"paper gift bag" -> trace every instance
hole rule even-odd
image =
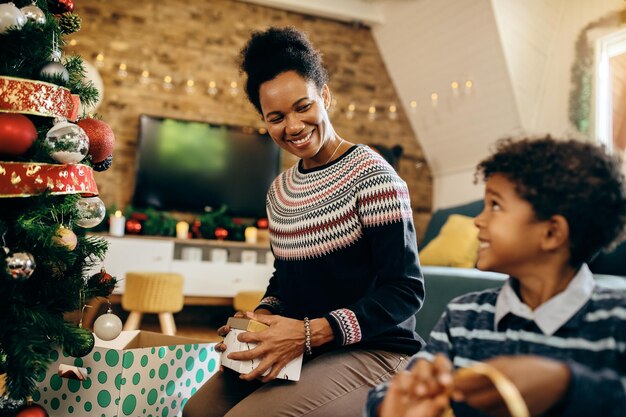
[[[117,339],[107,342],[97,339],[93,352],[82,358],[72,358],[57,350],[55,360],[49,368],[47,373],[38,380],[38,389],[33,396],[34,401],[44,406],[52,417],[80,416],[109,417],[142,416],[180,416],[186,402],[219,368],[219,355],[214,349],[214,344],[187,338],[140,331],[124,331]]]
[[[232,317],[228,319],[227,324],[231,329],[224,341],[227,347],[226,351],[221,354],[221,364],[242,374],[246,374],[252,371],[258,366],[260,359],[256,359],[247,361],[239,361],[228,359],[227,355],[232,352],[247,350],[254,348],[257,344],[240,342],[236,336],[244,332],[253,332],[265,330],[268,326],[257,321],[245,318],[238,318]],[[282,379],[296,381],[300,379],[303,356],[302,354],[288,363],[277,375],[277,379]],[[270,372],[268,371],[263,374],[264,376]]]

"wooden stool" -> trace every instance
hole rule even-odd
[[[236,294],[233,300],[233,308],[237,311],[246,312],[250,311],[251,313],[256,308],[264,295],[264,291],[243,291]]]
[[[143,313],[158,313],[162,334],[175,335],[176,329],[173,314],[182,310],[183,304],[183,279],[182,275],[174,273],[146,272],[127,272],[125,279],[125,288],[121,302],[124,309],[131,312],[124,326],[124,330],[138,330]]]

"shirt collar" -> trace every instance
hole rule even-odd
[[[595,284],[593,276],[587,265],[583,264],[566,289],[539,306],[534,311],[519,299],[518,295],[512,286],[512,277],[505,283],[497,298],[495,309],[495,321],[494,326],[496,330],[500,321],[509,313],[535,322],[541,331],[546,335],[552,335],[567,322],[588,302],[592,295]]]

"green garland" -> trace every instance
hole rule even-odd
[[[571,74],[572,86],[569,98],[569,119],[579,132],[588,136],[591,123],[592,94],[594,55],[594,49],[588,39],[588,34],[590,30],[602,27],[617,27],[626,22],[626,9],[619,12],[614,12],[598,20],[587,25],[580,33],[575,44],[576,57],[571,69]]]

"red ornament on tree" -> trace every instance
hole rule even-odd
[[[48,0],[48,7],[50,12],[57,15],[63,14],[68,12],[72,12],[74,9],[74,4],[73,0]]]
[[[1,113],[0,116],[0,154],[11,155],[20,155],[26,152],[37,138],[37,131],[34,125],[29,118],[21,114]]]
[[[37,404],[30,404],[20,409],[16,415],[16,417],[49,417],[47,411],[41,406]]]
[[[228,234],[228,230],[222,227],[217,227],[214,232],[216,239],[221,240],[222,240],[226,239],[229,233]]]
[[[102,284],[106,284],[110,283],[113,277],[108,273],[106,271],[103,267],[101,271],[93,275],[93,278],[98,280],[98,282]]]
[[[92,118],[81,119],[77,124],[85,131],[89,139],[89,154],[94,163],[99,163],[103,161],[111,155],[114,147],[115,139],[114,134],[110,127],[104,122],[100,120]]]
[[[257,221],[257,227],[260,229],[267,229],[269,225],[268,220],[269,219],[263,218],[262,218]]]

